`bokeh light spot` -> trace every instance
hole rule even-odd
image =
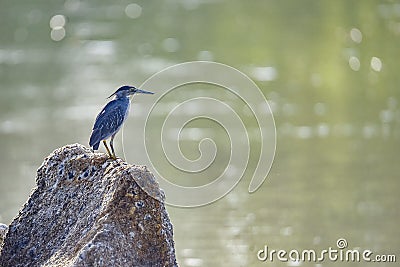
[[[61,28],[52,29],[50,35],[52,40],[55,41],[60,41],[64,38],[66,34],[65,29],[61,27]]]
[[[380,72],[382,68],[382,61],[377,57],[372,57],[371,60],[370,64],[371,68],[375,71]]]
[[[349,58],[349,65],[352,70],[357,71],[360,69],[360,62],[358,58],[354,56],[353,56]]]
[[[179,41],[175,38],[165,38],[167,39],[163,40],[162,45],[165,51],[170,52],[175,52],[179,50],[180,46]]]
[[[65,16],[57,14],[59,15],[54,15],[50,20],[50,27],[53,29],[64,27],[66,23],[66,21]]]
[[[359,29],[355,28],[352,28],[350,32],[350,36],[353,42],[354,41],[356,43],[361,43],[362,41],[362,33]]]
[[[142,7],[139,5],[135,3],[130,3],[132,4],[127,5],[125,9],[125,14],[130,18],[135,19],[140,17],[142,13]]]

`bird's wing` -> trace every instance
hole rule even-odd
[[[107,104],[97,116],[94,124],[92,133],[90,139],[89,145],[92,146],[98,143],[103,140],[108,138],[119,130],[123,122],[124,122],[125,116],[128,106],[120,105],[115,99]]]
[[[100,113],[97,116],[95,120],[94,127],[93,125],[93,130],[99,127],[100,125],[104,120],[107,115],[108,114],[112,113],[118,106],[116,102],[116,100],[112,100],[104,106]]]

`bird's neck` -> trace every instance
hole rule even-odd
[[[116,96],[114,99],[114,100],[123,101],[129,101],[129,96]]]

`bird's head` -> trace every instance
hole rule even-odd
[[[149,94],[153,94],[155,93],[139,89],[133,86],[129,86],[125,85],[116,90],[113,94],[112,94],[107,98],[110,98],[114,96],[117,98],[128,97],[129,95],[133,95],[136,93]]]

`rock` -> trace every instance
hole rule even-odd
[[[173,238],[173,229],[163,202],[164,195],[154,177],[144,166],[129,165],[121,159],[111,160],[103,153],[93,153],[90,149],[78,144],[74,144],[57,149],[45,159],[37,172],[36,187],[27,201],[9,227],[0,256],[0,267],[33,266],[177,266]]]
[[[2,223],[0,223],[0,252],[1,250],[1,246],[2,248],[3,241],[8,230],[8,226]]]

